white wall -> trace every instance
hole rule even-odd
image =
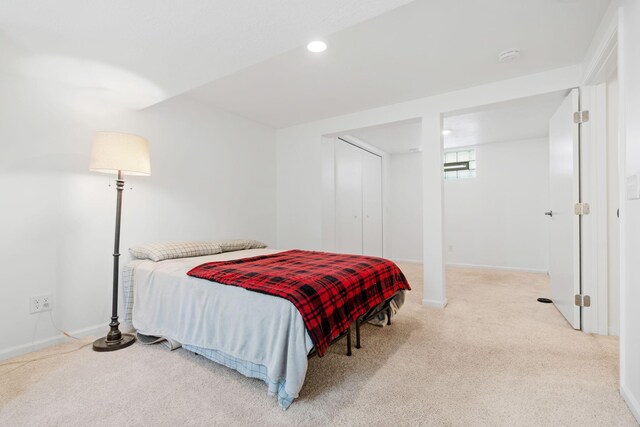
[[[548,218],[542,214],[549,209],[549,182],[548,139],[533,139],[529,140],[483,144],[475,146],[477,162],[477,178],[445,181],[445,247],[447,264],[548,272],[549,257]]]
[[[0,74],[0,179],[3,184],[3,200],[0,212],[0,267],[3,272],[0,310],[5,320],[0,328],[0,359],[55,342],[60,335],[51,325],[48,313],[29,315],[29,296],[47,293],[54,293],[53,317],[60,328],[71,332],[100,333],[106,330],[110,314],[111,273],[115,208],[115,187],[108,188],[108,175],[88,172],[88,160],[93,133],[97,130],[115,130],[145,135],[150,141],[152,176],[129,179],[124,195],[121,251],[123,264],[129,259],[127,248],[132,245],[151,241],[237,237],[245,236],[262,240],[271,245],[275,244],[275,130],[229,114],[215,111],[187,98],[177,98],[140,112],[109,111],[86,102],[80,90]]]
[[[640,199],[628,200],[625,193],[621,202],[621,246],[622,250],[621,289],[621,315],[620,334],[621,356],[621,392],[640,423],[640,311],[637,307],[640,295]],[[623,165],[625,178],[640,173],[640,2],[636,0],[624,0],[620,12],[619,49],[619,75],[620,93],[622,100],[620,113],[622,117],[621,135],[621,157],[624,161]]]
[[[389,242],[389,258],[399,261],[422,262],[423,255],[422,224],[423,217],[422,208],[422,162],[421,153],[408,153],[406,154],[393,154],[389,156],[389,170],[388,213],[389,219],[388,223],[389,231],[385,234]]]

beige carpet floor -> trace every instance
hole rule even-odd
[[[25,364],[0,365],[0,426],[44,425],[77,426],[154,425],[339,425],[550,426],[631,426],[636,424],[618,392],[618,339],[586,334],[572,330],[552,305],[540,304],[535,298],[549,295],[546,275],[463,269],[449,269],[449,306],[444,310],[421,306],[421,266],[403,263],[402,267],[414,289],[391,327],[363,327],[364,346],[351,357],[344,356],[345,342],[337,343],[323,359],[312,358],[301,397],[286,411],[280,410],[274,398],[267,396],[263,382],[245,377],[182,349],[170,353],[164,346],[135,346],[119,352],[98,354],[89,347]],[[21,360],[73,350],[80,345],[74,342],[24,356]]]

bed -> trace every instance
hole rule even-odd
[[[297,396],[304,382],[309,356],[317,353],[300,311],[287,299],[217,282],[190,276],[186,274],[200,266],[237,260],[264,258],[284,252],[272,249],[261,248],[255,249],[234,250],[218,254],[168,259],[160,261],[144,260],[134,260],[123,268],[123,283],[125,307],[125,324],[130,324],[140,335],[164,337],[181,344],[184,348],[237,371],[246,376],[262,379],[267,385],[269,394],[277,396],[278,403],[284,409],[288,408]]]

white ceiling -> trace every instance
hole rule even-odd
[[[581,59],[610,0],[466,0],[446,1],[424,0],[276,0],[268,1],[246,0],[107,0],[1,0],[0,5],[0,72],[24,74],[71,84],[87,92],[83,95],[132,108],[143,108],[184,92],[214,107],[230,111],[277,128],[578,63]],[[513,46],[523,50],[521,61],[502,65],[495,60],[499,51]],[[303,47],[312,38],[325,38],[330,48],[322,54],[312,54]]]
[[[557,109],[568,92],[560,92],[528,98],[487,106],[477,110],[449,116],[444,118],[442,128],[452,130],[451,134],[443,136],[444,149],[458,147],[496,142],[513,141],[547,137],[550,118]]]
[[[360,129],[348,132],[348,135],[354,136],[359,139],[389,154],[405,153],[411,150],[420,149],[421,145],[421,119],[391,123]]]
[[[435,94],[579,63],[583,58],[597,26],[610,0],[463,0],[449,1],[417,0],[384,14],[326,37],[329,49],[321,54],[312,54],[300,47],[269,59],[191,91],[190,95],[209,104],[278,128]],[[497,61],[498,52],[511,47],[520,48],[523,57],[517,62],[504,64]]]
[[[0,71],[23,74],[57,80],[84,88],[96,96],[123,103],[130,107],[141,108],[181,93],[305,44],[313,38],[326,36],[407,3],[410,0],[232,0],[54,0],[1,0],[0,5]]]
[[[451,134],[443,136],[444,149],[497,142],[514,141],[547,137],[549,120],[568,92],[558,92],[485,106],[471,111],[452,113],[443,119],[443,128],[452,130]],[[348,135],[354,136],[360,140],[390,154],[407,153],[421,147],[421,120],[409,120],[349,131]]]

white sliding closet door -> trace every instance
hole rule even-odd
[[[341,253],[360,254],[382,257],[382,161],[381,157],[338,139],[335,146],[335,186],[336,220],[336,251]]]
[[[363,249],[362,208],[362,163],[361,158],[363,150],[343,141],[336,141],[335,150],[336,221],[336,250],[341,253],[356,254],[362,254]]]
[[[362,185],[363,237],[363,255],[382,257],[383,253],[382,195],[382,159],[378,156],[362,150]]]

